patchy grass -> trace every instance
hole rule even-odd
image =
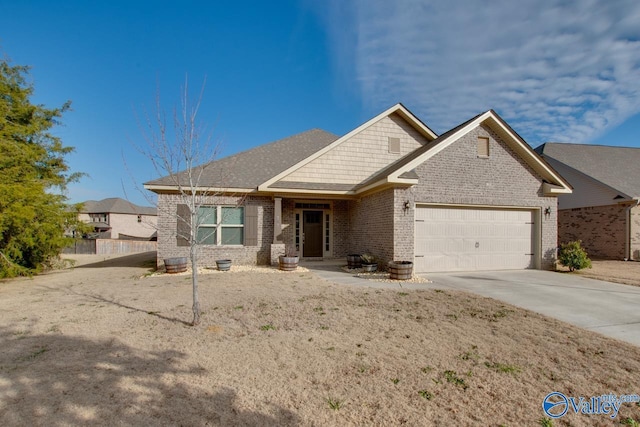
[[[201,326],[191,327],[191,288],[181,277],[153,276],[131,283],[131,274],[144,275],[144,267],[114,268],[79,268],[32,279],[3,282],[0,291],[0,403],[0,425],[12,425],[38,415],[49,424],[141,425],[163,423],[174,425],[434,425],[434,420],[443,425],[543,425],[542,398],[552,391],[586,397],[608,393],[635,394],[640,383],[640,349],[501,302],[451,290],[391,290],[335,285],[308,273],[290,275],[244,271],[200,277]],[[576,426],[611,423],[610,419],[568,414],[554,424]],[[634,425],[640,418],[640,405],[623,404],[615,424]]]

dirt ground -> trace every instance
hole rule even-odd
[[[596,279],[636,286],[640,286],[640,262],[634,261],[592,260],[592,269],[586,269],[578,271],[577,273],[583,276]]]
[[[201,275],[200,292],[203,314],[201,326],[191,327],[191,288],[188,276],[148,276],[153,261],[148,254],[110,259],[83,256],[74,268],[34,278],[0,281],[0,425],[215,425],[269,426],[274,425],[330,426],[359,425],[540,425],[543,397],[554,391],[585,398],[606,394],[640,394],[640,348],[595,334],[497,301],[460,292],[426,289],[415,291],[379,290],[363,287],[330,284],[307,271],[284,273],[269,268]],[[552,425],[613,425],[629,418],[640,422],[640,405],[625,402],[614,420],[605,415],[567,414]]]

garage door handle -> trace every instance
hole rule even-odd
[[[416,258],[420,257],[424,257],[424,255],[415,255]]]

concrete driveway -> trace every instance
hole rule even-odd
[[[533,270],[515,271],[448,273],[430,273],[424,276],[433,281],[429,287],[445,289],[457,289],[496,299],[558,319],[595,332],[640,346],[640,287],[629,286],[579,277],[575,275]]]

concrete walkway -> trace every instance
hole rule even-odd
[[[345,263],[337,260],[328,262],[310,262],[300,263],[319,276],[329,281],[347,285],[384,289],[450,289],[466,291],[498,300],[570,323],[579,327],[640,346],[640,287],[618,284],[585,278],[570,274],[534,270],[454,273],[432,273],[423,275],[433,283],[391,283],[368,280],[346,273],[339,268]]]

